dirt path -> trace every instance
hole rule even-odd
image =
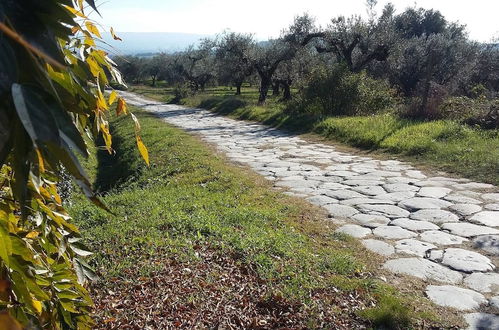
[[[309,142],[285,132],[262,125],[239,121],[216,115],[206,110],[161,104],[130,93],[123,93],[130,104],[142,107],[156,114],[169,123],[196,134],[225,154],[235,162],[249,166],[289,194],[303,198],[327,210],[332,221],[339,225],[338,231],[358,238],[366,248],[383,256],[387,261],[380,266],[397,274],[414,276],[427,281],[426,295],[436,304],[457,309],[466,312],[465,317],[471,328],[499,328],[499,274],[496,269],[499,264],[499,188],[491,185],[443,176],[432,176],[408,164],[395,160],[379,160],[338,151],[334,146]]]

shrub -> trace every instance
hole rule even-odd
[[[308,86],[302,91],[302,100],[305,106],[301,108],[308,112],[318,112],[324,116],[337,115],[361,115],[374,114],[393,106],[398,102],[395,96],[395,91],[391,89],[386,81],[373,79],[364,72],[360,73],[352,73],[344,66],[338,65],[330,69],[319,69],[312,74],[308,82]]]
[[[440,108],[440,112],[441,118],[450,119],[473,125],[478,125],[484,128],[499,128],[498,115],[499,99],[487,99],[486,97],[482,96],[475,98],[471,98],[463,96],[458,97],[451,97],[444,101]]]

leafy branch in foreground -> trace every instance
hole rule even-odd
[[[86,329],[93,325],[89,314],[92,302],[85,287],[86,280],[94,275],[83,258],[91,254],[81,243],[79,231],[72,223],[59,195],[57,185],[63,170],[71,174],[88,198],[101,207],[105,208],[91,189],[91,185],[74,152],[80,153],[85,158],[88,154],[83,134],[91,138],[102,136],[105,149],[112,153],[112,139],[107,118],[109,110],[115,104],[117,114],[127,114],[126,102],[113,90],[105,97],[105,90],[111,79],[122,84],[121,75],[106,52],[95,46],[101,35],[97,25],[84,14],[86,9],[98,11],[93,0],[48,0],[44,1],[27,0],[23,1],[1,1],[0,6],[0,328],[16,329],[24,327],[35,327],[59,329],[73,328]],[[138,134],[139,127],[137,122],[137,146],[148,163],[147,150]]]

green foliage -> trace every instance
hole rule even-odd
[[[392,296],[387,295],[381,298],[378,305],[376,307],[358,312],[361,316],[372,321],[376,328],[387,329],[406,329],[410,328],[411,320],[413,316],[409,309],[402,304],[400,300]]]
[[[79,231],[66,211],[58,191],[57,182],[61,180],[62,171],[70,174],[88,198],[101,207],[106,208],[92,191],[90,182],[74,152],[85,158],[88,154],[88,148],[83,136],[102,136],[105,150],[112,152],[112,143],[107,117],[111,105],[117,102],[116,113],[126,113],[126,102],[113,91],[106,99],[103,93],[111,78],[120,83],[120,74],[105,52],[95,47],[95,39],[100,38],[100,32],[94,23],[84,15],[84,1],[51,0],[47,1],[0,2],[0,132],[0,315],[0,329],[10,323],[13,329],[24,327],[63,329],[71,328],[86,329],[93,325],[89,315],[92,302],[84,285],[94,275],[84,259],[91,254],[82,244]],[[144,150],[136,125],[136,142],[144,155]],[[87,5],[96,10],[94,1],[86,0]]]
[[[396,103],[395,93],[385,81],[376,80],[370,77],[364,72],[356,74],[349,71],[345,66],[338,65],[330,69],[320,69],[314,72],[308,82],[307,86],[303,92],[303,100],[305,111],[318,112],[325,116],[336,115],[349,115],[372,114],[377,113],[395,105]]]

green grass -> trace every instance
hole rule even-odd
[[[311,132],[342,143],[376,152],[394,154],[411,161],[472,179],[499,185],[499,130],[484,130],[467,126],[450,120],[441,120],[428,122],[403,119],[391,113],[368,116],[323,118],[288,110],[289,105],[279,102],[279,98],[270,96],[266,106],[257,106],[257,90],[253,88],[243,88],[243,95],[235,97],[233,91],[226,87],[217,87],[208,89],[182,101],[185,105],[205,108],[234,118],[255,121],[274,126],[288,129],[298,133]],[[149,97],[167,102],[172,98],[170,89],[134,86],[131,90]]]
[[[421,300],[411,295],[403,296],[394,289],[373,278],[373,261],[355,240],[331,234],[332,230],[312,206],[273,191],[256,176],[226,164],[225,160],[213,155],[211,150],[195,138],[166,124],[149,114],[136,110],[142,127],[142,136],[151,154],[151,165],[148,169],[140,158],[135,145],[133,124],[126,118],[111,119],[115,156],[100,151],[85,165],[94,173],[95,189],[103,193],[103,201],[114,211],[112,215],[93,206],[76,192],[69,212],[83,231],[86,242],[95,253],[92,262],[105,282],[124,275],[129,268],[138,268],[144,277],[158,270],[158,258],[172,258],[180,262],[195,261],[198,257],[196,250],[198,246],[205,246],[236,259],[239,264],[252,268],[272,291],[286,298],[306,303],[314,290],[328,290],[333,287],[343,292],[357,291],[366,301],[373,300],[378,301],[377,307],[368,310],[361,316],[375,324],[392,324],[394,319],[401,327],[420,318],[413,310],[421,310]]]

